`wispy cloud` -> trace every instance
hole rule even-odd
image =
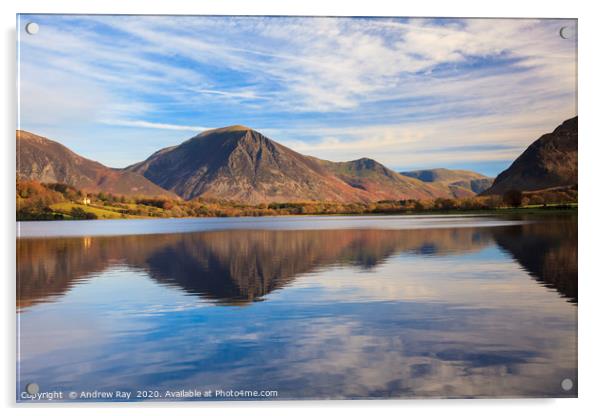
[[[110,125],[117,126],[132,127],[154,129],[167,130],[190,131],[197,132],[211,129],[210,127],[202,126],[196,126],[180,125],[161,123],[157,123],[139,120],[107,120],[103,123]]]
[[[432,157],[446,163],[474,162],[477,158],[503,160],[513,159],[518,151],[466,153],[438,151],[451,146],[508,143],[519,149],[576,112],[576,39],[565,40],[558,36],[559,26],[575,26],[572,20],[494,19],[435,20],[431,19],[361,18],[106,16],[26,16],[21,25],[34,18],[42,28],[36,36],[22,36],[20,71],[23,127],[42,132],[50,130],[71,139],[84,131],[91,141],[101,138],[109,143],[118,135],[121,152],[127,151],[132,163],[147,156],[131,134],[132,127],[165,131],[163,138],[155,140],[168,146],[177,142],[174,131],[197,131],[209,126],[244,124],[275,133],[274,138],[300,151],[335,159],[373,156],[394,167],[413,165]],[[119,126],[127,130],[115,136]],[[91,143],[89,157],[95,157]]]
[[[234,98],[241,99],[257,99],[261,97],[253,91],[225,91],[205,89],[193,89],[193,91],[202,94],[216,95],[224,97]]]

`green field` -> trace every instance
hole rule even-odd
[[[73,208],[80,208],[87,212],[93,213],[100,219],[118,219],[141,218],[146,218],[142,216],[123,214],[121,208],[106,206],[101,207],[94,205],[88,205],[72,202],[61,202],[50,205],[51,209],[56,212],[61,213],[67,218],[71,218],[70,213]]]

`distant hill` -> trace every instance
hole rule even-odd
[[[18,129],[16,133],[17,145],[17,178],[39,181],[45,183],[63,183],[90,192],[105,192],[123,195],[137,195],[154,196],[161,195],[175,197],[173,193],[161,188],[137,173],[107,167],[99,163],[85,158],[73,152],[66,147],[52,140]]]
[[[576,185],[578,181],[578,118],[574,117],[564,122],[551,133],[544,134],[527,148],[512,164],[509,168],[502,172],[495,180],[492,186],[483,193],[483,195],[502,194],[511,189],[526,191],[538,190],[556,187]]]
[[[449,196],[446,190],[435,186],[430,185],[426,187],[419,181],[410,180],[396,172],[387,168],[383,165],[376,161],[368,158],[362,158],[356,160],[345,162],[333,162],[320,160],[320,163],[329,170],[332,174],[352,187],[365,191],[372,195],[370,200],[405,199],[419,199]]]
[[[199,197],[234,200],[250,203],[316,201],[363,202],[387,199],[425,199],[450,195],[447,190],[399,174],[370,159],[361,159],[349,162],[331,162],[300,154],[245,126],[231,126],[204,132],[176,146],[160,150],[144,161],[128,167],[128,171],[141,174],[154,183],[187,199]]]
[[[487,189],[492,185],[494,178],[487,177],[476,172],[465,170],[453,170],[442,168],[435,168],[437,169],[420,170],[401,172],[402,175],[409,177],[418,179],[424,182],[429,183],[447,186],[454,197],[469,197],[480,193]]]

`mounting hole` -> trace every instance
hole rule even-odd
[[[37,34],[39,30],[39,26],[37,23],[33,22],[30,22],[26,24],[25,29],[28,34],[33,35]]]
[[[563,39],[567,40],[572,39],[575,37],[575,28],[568,26],[562,26],[559,30],[559,36]]]
[[[567,378],[563,380],[562,379],[561,385],[562,389],[566,391],[568,391],[572,390],[573,386],[573,382],[571,379]]]
[[[30,383],[26,385],[26,390],[30,395],[34,395],[38,393],[39,391],[39,385],[36,383]]]

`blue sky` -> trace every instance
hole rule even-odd
[[[500,172],[533,141],[576,113],[576,21],[568,20],[345,18],[21,15],[18,24],[19,48],[19,128],[57,140],[84,156],[118,168],[144,159],[160,148],[177,144],[203,130],[235,124],[245,124],[302,153],[337,161],[371,157],[396,170],[441,167],[472,169],[492,176]],[[40,25],[39,33],[29,36],[23,28],[32,20]],[[566,26],[571,39],[560,38],[559,29]]]

